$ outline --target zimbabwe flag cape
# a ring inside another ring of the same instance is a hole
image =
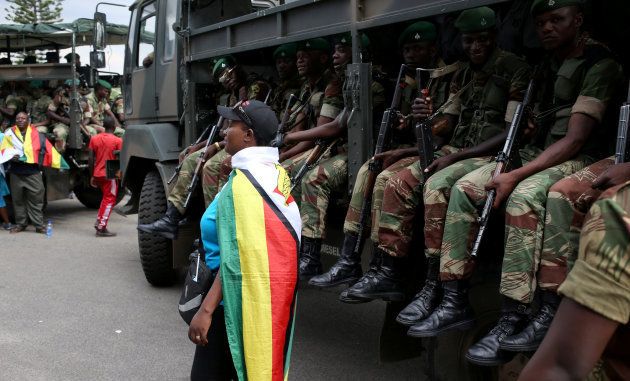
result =
[[[39,164],[40,166],[49,167],[57,169],[69,169],[68,165],[64,159],[44,135],[39,133],[40,132],[29,124],[24,135],[24,137],[16,125],[5,131],[5,135],[0,146],[0,163],[4,163],[10,160],[15,156],[20,156],[20,161],[30,164]]]
[[[297,226],[301,226],[298,209],[289,192],[290,181],[283,168],[273,164],[266,167],[252,167],[252,171],[234,168],[228,181],[218,196],[217,213],[217,228],[221,260],[220,269],[227,334],[230,349],[239,380],[286,380],[288,376],[297,294],[299,236],[291,222],[297,218]]]

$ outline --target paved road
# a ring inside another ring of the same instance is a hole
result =
[[[136,216],[113,215],[109,227],[120,235],[114,238],[95,238],[93,227],[95,211],[87,210],[74,199],[49,203],[47,216],[53,220],[54,234],[50,239],[31,230],[13,236],[0,230],[0,380],[186,380],[188,376],[194,348],[186,336],[186,327],[177,312],[180,284],[170,288],[154,288],[144,280],[137,253]],[[338,303],[335,293],[306,289],[300,293],[291,375],[293,380],[419,380],[420,363],[416,360],[379,365],[377,347],[380,322],[384,307],[382,303],[348,306]]]

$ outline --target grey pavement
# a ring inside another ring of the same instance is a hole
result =
[[[119,234],[113,238],[95,238],[93,226],[96,211],[86,209],[76,199],[49,203],[46,218],[52,218],[54,231],[52,238],[34,233],[33,229],[14,235],[0,230],[0,380],[187,380],[195,347],[186,339],[187,327],[176,312],[181,282],[170,288],[155,288],[145,281],[138,257],[136,231],[136,216],[124,217],[113,213],[109,228]],[[350,306],[338,302],[336,292],[305,289],[299,293],[297,322],[290,375],[292,380],[418,380],[421,366],[419,359],[380,364],[378,360],[378,343],[384,304],[378,303]]]

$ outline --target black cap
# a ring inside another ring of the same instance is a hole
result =
[[[253,129],[258,136],[265,141],[270,141],[275,137],[279,123],[275,113],[269,106],[262,102],[257,100],[246,100],[238,103],[234,107],[218,106],[218,113],[225,118],[229,120],[236,120],[244,122],[249,128]]]

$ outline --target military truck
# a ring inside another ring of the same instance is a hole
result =
[[[124,183],[133,193],[131,211],[138,211],[138,223],[151,223],[165,213],[169,181],[178,163],[178,154],[195,140],[216,117],[212,92],[218,85],[211,77],[209,68],[212,58],[234,54],[246,70],[268,75],[272,66],[271,51],[280,44],[350,31],[353,38],[353,64],[348,66],[353,110],[348,129],[350,190],[359,167],[373,152],[373,125],[375,121],[371,111],[372,65],[360,62],[359,32],[365,32],[373,39],[374,55],[380,63],[396,72],[401,59],[391,39],[413,20],[431,17],[441,25],[443,55],[458,43],[454,35],[448,33],[456,11],[487,4],[508,11],[501,21],[501,28],[511,29],[500,38],[517,45],[517,53],[526,53],[536,49],[535,35],[528,40],[524,31],[529,21],[528,1],[482,0],[335,0],[278,2],[186,0],[138,0],[130,7],[131,15],[124,65],[123,88],[127,129],[120,157]],[[467,363],[464,358],[465,350],[492,326],[498,314],[499,300],[497,283],[499,267],[496,261],[486,266],[471,293],[478,318],[477,327],[467,332],[458,332],[427,340],[411,340],[406,337],[404,328],[395,324],[392,317],[405,306],[389,303],[381,338],[382,360],[398,359],[403,356],[423,355],[428,377],[432,379],[514,379],[527,358],[520,354],[510,363],[502,367],[481,369]],[[152,285],[166,285],[172,283],[176,268],[186,265],[192,239],[198,235],[198,223],[193,219],[181,227],[178,239],[173,241],[142,232],[138,233],[140,257],[146,278]],[[323,252],[338,253],[342,215],[330,213],[333,220]],[[597,5],[600,13],[618,3],[610,0]],[[143,65],[144,58],[152,54],[152,65]],[[525,13],[509,16],[511,8],[519,9]],[[423,282],[420,275],[411,287],[416,287]],[[493,242],[501,251],[502,242]]]
[[[44,63],[0,65],[0,80],[5,82],[18,81],[50,81],[62,85],[66,79],[73,79],[73,87],[71,91],[68,113],[71,122],[66,151],[63,155],[70,168],[66,171],[44,168],[44,181],[46,188],[46,202],[68,198],[72,192],[84,206],[94,209],[99,207],[102,196],[100,190],[90,186],[90,174],[88,164],[89,156],[86,143],[81,132],[80,124],[82,112],[79,105],[77,88],[78,68],[73,55],[71,63]],[[92,45],[93,39],[94,21],[89,19],[79,19],[71,23],[43,24],[0,24],[0,33],[3,37],[0,42],[0,51],[5,52],[10,57],[12,53],[27,51],[56,52],[58,57],[59,50],[70,48],[73,54],[77,45]],[[110,24],[108,28],[108,35],[111,43],[120,44],[127,35],[125,26]],[[97,78],[95,65],[92,79]],[[119,195],[124,197],[124,191]]]

